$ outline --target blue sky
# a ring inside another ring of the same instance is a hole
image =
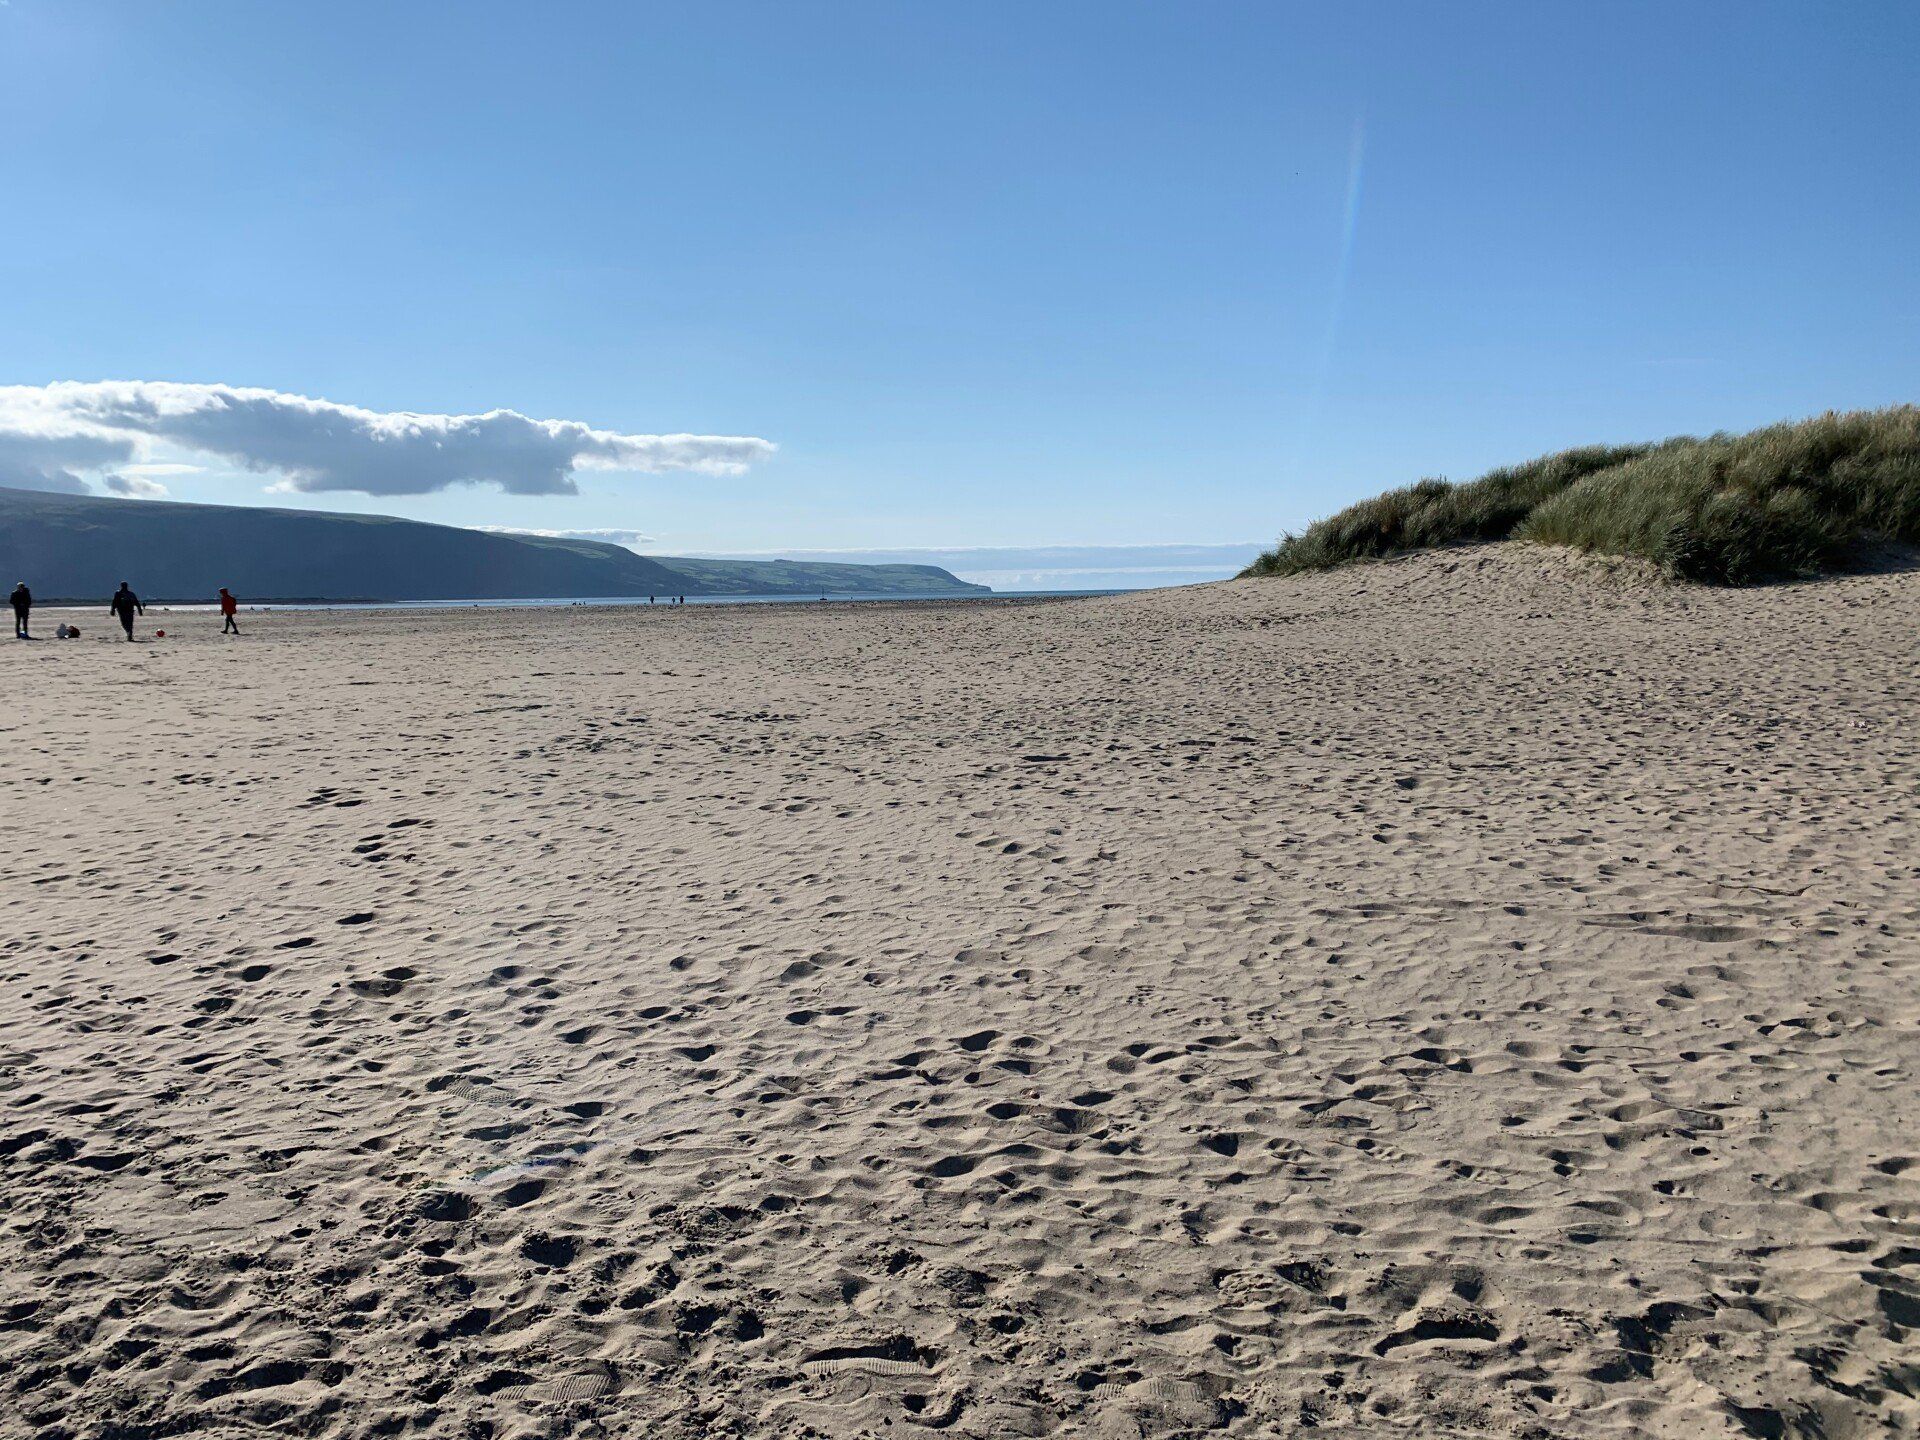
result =
[[[463,524],[633,530],[662,554],[1258,541],[1374,490],[1435,473],[1456,477],[1572,443],[1746,426],[1822,410],[1912,401],[1920,389],[1920,195],[1913,180],[1920,8],[1909,4],[1385,5],[1045,3],[259,4],[10,0],[0,23],[0,386],[117,380],[251,387],[381,412],[468,415],[503,409],[612,433],[596,465],[653,452],[612,440],[681,434],[768,440],[777,451],[713,450],[696,470],[577,469],[571,496],[460,483],[424,494],[357,492],[350,454],[304,495],[224,454],[193,453],[171,429],[122,443],[121,482],[189,499],[376,511]]]

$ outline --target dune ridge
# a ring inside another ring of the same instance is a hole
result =
[[[1873,411],[1835,412],[1737,434],[1674,437],[1656,444],[1588,445],[1498,469],[1462,485],[1432,478],[1365,500],[1287,536],[1244,571],[1246,575],[1299,574],[1386,555],[1511,538],[1647,562],[1673,579],[1720,584],[1744,584],[1872,563],[1871,552],[1889,544],[1920,545],[1920,406],[1902,405]]]

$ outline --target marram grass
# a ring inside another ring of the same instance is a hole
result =
[[[1884,539],[1920,544],[1920,407],[1901,406],[1883,410],[1837,413],[1735,435],[1680,437],[1653,444],[1587,447],[1550,455],[1460,484],[1432,479],[1361,502],[1284,539],[1243,573],[1281,576],[1462,542],[1515,538],[1649,560],[1676,579],[1733,584],[1814,573],[1840,562],[1863,541]]]

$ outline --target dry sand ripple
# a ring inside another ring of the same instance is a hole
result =
[[[225,644],[202,615],[159,644],[49,643],[0,650],[0,827],[9,858],[0,928],[0,1434],[51,1436],[1018,1435],[1885,1436],[1920,1427],[1920,1133],[1916,1133],[1920,573],[1899,571],[1747,593],[1672,590],[1492,548],[1313,577],[1068,603],[263,616]]]

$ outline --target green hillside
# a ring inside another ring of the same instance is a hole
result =
[[[482,532],[380,516],[120,499],[0,488],[0,576],[26,582],[43,603],[63,599],[100,603],[124,579],[148,600],[205,601],[223,584],[248,601],[407,601],[747,594],[986,594],[933,566],[792,565],[787,562],[654,560],[606,542]]]

